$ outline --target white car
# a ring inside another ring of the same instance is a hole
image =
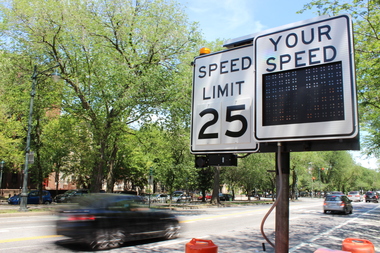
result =
[[[347,196],[351,201],[356,202],[362,202],[363,200],[363,195],[361,195],[359,191],[350,191],[347,195]]]
[[[151,201],[153,202],[162,203],[166,203],[168,199],[168,195],[166,194],[155,194],[151,196]]]
[[[172,198],[172,202],[178,202],[176,203],[183,202],[190,202],[191,198],[191,197],[184,194],[173,194]]]

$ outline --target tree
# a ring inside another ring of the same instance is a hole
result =
[[[0,156],[2,160],[6,161],[5,171],[9,169],[15,170],[20,169],[25,160],[25,143],[24,139],[26,135],[26,118],[23,122],[23,117],[26,113],[26,109],[30,99],[30,75],[28,79],[24,79],[20,72],[19,64],[25,63],[24,59],[18,55],[11,52],[0,51],[0,73],[2,77],[0,80],[0,98],[2,102],[0,105]],[[27,92],[25,86],[19,84],[23,81],[27,81]]]
[[[295,198],[295,194],[297,193],[299,189],[303,191],[306,190],[311,191],[315,189],[313,180],[312,179],[313,177],[319,180],[318,173],[319,168],[326,167],[327,163],[323,159],[319,152],[298,152],[300,153],[293,152],[290,157],[291,161],[290,162],[290,170],[292,177],[290,181],[290,185],[292,198]]]
[[[213,171],[211,167],[203,167],[205,168],[200,168],[198,169],[197,180],[198,186],[201,192],[202,196],[202,202],[206,202],[206,191],[210,189],[212,186],[213,175],[214,175]]]
[[[72,182],[77,184],[78,188],[87,188],[90,183],[88,175],[90,174],[90,170],[93,166],[91,157],[91,153],[88,149],[91,144],[91,140],[84,121],[81,122],[76,120],[68,115],[64,115],[64,116],[53,118],[45,125],[41,141],[43,145],[41,149],[41,160],[43,163],[43,167],[47,173],[54,172],[56,173],[56,190],[58,190],[58,181],[67,177],[70,177]]]
[[[358,98],[360,108],[361,123],[363,130],[368,131],[369,135],[364,140],[365,149],[367,154],[373,154],[379,157],[380,151],[380,123],[379,119],[380,113],[380,91],[379,87],[380,81],[380,61],[379,57],[380,51],[380,5],[378,0],[354,0],[350,1],[336,0],[314,0],[304,6],[304,9],[316,9],[319,15],[329,14],[333,16],[339,14],[348,13],[353,17],[354,23],[354,38],[356,54],[355,55]]]
[[[265,191],[268,189],[274,189],[275,185],[275,174],[266,172],[269,170],[275,170],[275,158],[272,153],[254,153],[244,158],[239,158],[237,167],[226,167],[223,172],[222,176],[223,178],[223,182],[228,182],[229,185],[235,185],[240,188],[243,188],[247,195],[251,196],[252,191],[262,190]]]
[[[112,173],[119,138],[124,126],[140,120],[149,120],[149,116],[158,114],[164,104],[168,104],[176,95],[185,79],[180,70],[182,53],[193,51],[199,36],[196,26],[188,23],[181,7],[174,2],[160,0],[150,1],[146,0],[136,1],[112,0],[100,1],[94,0],[84,1],[60,1],[16,0],[4,3],[1,7],[1,18],[5,24],[8,38],[15,43],[11,50],[26,55],[37,64],[59,64],[59,70],[65,85],[61,88],[62,98],[61,112],[87,122],[91,138],[93,166],[91,176],[92,180],[91,187],[93,192],[99,191],[102,181],[107,173]]]

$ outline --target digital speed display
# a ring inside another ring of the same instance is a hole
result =
[[[344,107],[343,84],[342,61],[332,63],[290,70],[273,73],[264,74],[262,79],[263,85],[263,125],[268,126],[317,122],[345,120]]]

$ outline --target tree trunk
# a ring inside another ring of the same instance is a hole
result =
[[[94,168],[92,175],[91,190],[89,190],[93,193],[99,193],[102,187],[103,173],[103,161],[101,160]]]
[[[115,166],[116,157],[118,149],[117,146],[116,141],[115,139],[114,147],[112,151],[111,156],[109,160],[109,165],[107,177],[107,191],[108,193],[112,193],[114,188],[115,180],[114,172]]]
[[[292,194],[291,199],[297,199],[297,183],[298,179],[297,174],[295,168],[293,168],[292,173],[292,185],[291,190],[292,188]]]
[[[214,179],[213,190],[211,202],[213,204],[220,204],[219,193],[220,175],[220,166],[215,166],[214,169]]]
[[[113,190],[115,182],[113,170],[114,168],[114,163],[112,162],[110,162],[109,169],[107,176],[107,187],[106,192],[109,193],[113,193]]]

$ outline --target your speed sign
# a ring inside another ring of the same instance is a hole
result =
[[[254,121],[254,110],[253,106],[254,90],[254,69],[253,50],[252,45],[200,56],[194,59],[192,109],[191,152],[195,154],[220,153],[239,153],[256,152],[258,149],[258,144],[253,137]]]

